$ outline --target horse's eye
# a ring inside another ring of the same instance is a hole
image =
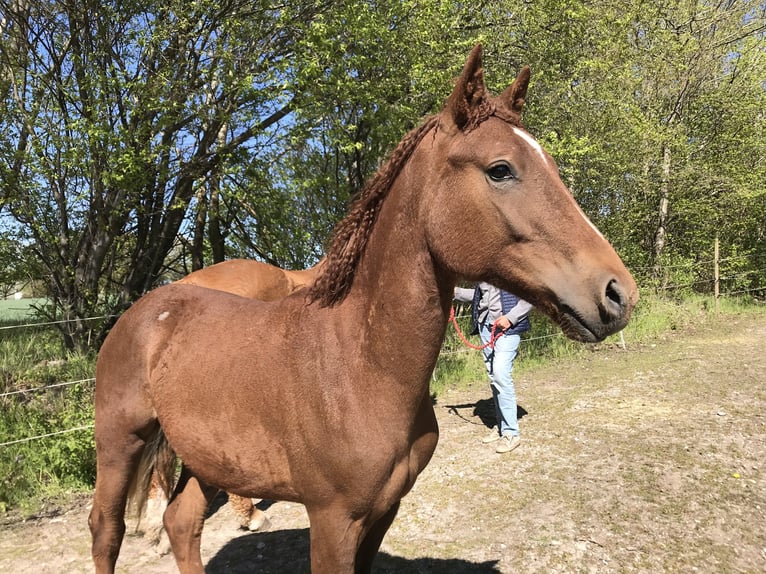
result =
[[[490,166],[487,171],[487,173],[490,179],[497,182],[502,182],[511,180],[515,178],[515,175],[510,165],[504,162]]]

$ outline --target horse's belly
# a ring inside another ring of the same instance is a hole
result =
[[[229,388],[212,377],[188,378],[186,386],[176,381],[165,380],[160,376],[154,382],[155,393],[153,401],[158,418],[170,445],[184,464],[200,479],[210,485],[245,496],[291,500],[295,500],[298,496],[294,487],[288,450],[283,443],[285,433],[281,430],[286,421],[263,397],[257,406],[250,393]],[[175,389],[183,388],[185,392],[170,394],[161,388],[166,385]],[[177,368],[169,372],[179,373]],[[211,384],[199,384],[208,380]]]
[[[238,442],[229,437],[225,440],[196,440],[181,439],[173,441],[173,429],[165,429],[170,443],[183,463],[203,482],[226,491],[249,497],[297,501],[301,498],[294,488],[289,463],[278,445],[268,444],[248,444],[248,442]]]

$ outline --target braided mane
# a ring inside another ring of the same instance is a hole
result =
[[[428,117],[420,126],[407,134],[392,152],[387,160],[367,183],[351,205],[347,216],[336,225],[322,270],[308,293],[309,302],[319,301],[321,306],[332,306],[342,301],[347,294],[353,282],[357,265],[365,248],[383,202],[400,172],[424,136],[433,128],[438,125],[438,115]]]

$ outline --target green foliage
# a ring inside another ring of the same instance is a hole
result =
[[[29,281],[30,275],[24,264],[24,260],[22,256],[23,249],[19,243],[15,238],[4,235],[0,237],[0,297],[5,298],[11,295],[25,286]]]
[[[505,88],[524,63],[533,66],[524,122],[558,161],[563,180],[632,268],[658,285],[673,284],[676,266],[708,261],[713,235],[719,233],[724,257],[749,255],[735,287],[752,290],[765,283],[766,179],[764,11],[762,1],[633,3],[622,0],[586,2],[504,0],[480,6],[437,1],[323,2],[308,0],[285,4],[192,2],[104,4],[97,12],[80,5],[34,0],[0,27],[0,178],[2,199],[14,223],[0,258],[13,264],[20,249],[23,272],[48,282],[52,318],[81,318],[120,310],[164,278],[181,276],[193,266],[235,256],[258,258],[290,268],[313,265],[348,202],[400,138],[425,115],[439,110],[470,47],[479,40],[485,44],[487,77],[494,92]],[[101,339],[110,324],[86,327],[76,321],[62,328],[68,348],[85,348]],[[678,279],[711,289],[708,272]]]
[[[766,71],[766,53],[762,50],[766,16],[763,3],[749,1],[712,5],[701,2],[630,3],[620,0],[575,3],[550,0],[543,2],[503,2],[490,9],[488,20],[509,30],[509,34],[487,35],[489,50],[512,64],[506,72],[512,74],[518,62],[531,63],[533,72],[525,122],[559,163],[561,176],[595,224],[604,231],[631,267],[647,268],[654,279],[663,279],[664,267],[707,260],[716,232],[725,246],[741,251],[743,246],[753,247],[752,253],[763,252],[766,166],[763,161],[766,99],[763,78]],[[756,257],[748,263],[752,271],[764,268]],[[655,241],[659,227],[664,231],[664,242]],[[761,271],[756,282],[766,283],[766,278]],[[667,146],[669,164],[662,164]],[[705,280],[707,275],[684,279]]]
[[[21,399],[13,398],[2,399],[2,414],[0,418],[0,443],[16,441],[20,437],[33,438],[30,442],[12,444],[0,447],[0,476],[4,477],[0,484],[0,502],[10,508],[26,504],[29,500],[92,487],[95,477],[95,452],[92,433],[93,410],[92,385],[76,385],[64,390],[39,393]],[[72,432],[43,437],[63,430]]]
[[[16,327],[31,319],[14,314],[10,320],[2,320],[9,315],[7,309],[0,318],[0,370],[0,476],[0,507],[9,509],[33,505],[42,497],[86,489],[92,486],[95,476],[95,452],[92,435],[93,407],[93,383],[94,357],[71,354],[62,359],[62,346],[57,334],[49,327]],[[42,438],[35,437],[82,428],[82,429]],[[76,381],[83,382],[62,386],[51,386]],[[34,439],[27,442],[18,442],[28,438]]]
[[[335,223],[343,216],[349,198],[364,185],[386,154],[425,114],[434,113],[448,91],[450,83],[469,47],[450,29],[451,8],[439,2],[390,2],[361,5],[357,2],[336,2],[306,23],[292,60],[296,97],[292,120],[276,134],[279,144],[251,153],[245,171],[232,171],[231,178],[236,184],[222,189],[228,204],[245,203],[247,214],[229,240],[236,254],[265,259],[290,268],[309,266],[322,256],[324,245]]]

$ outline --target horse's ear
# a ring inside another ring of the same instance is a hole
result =
[[[501,94],[500,99],[508,110],[520,118],[525,99],[530,77],[530,70],[529,66],[524,66],[520,71],[512,84]]]
[[[456,83],[455,87],[447,103],[447,107],[454,123],[461,131],[474,127],[490,114],[489,94],[485,85],[482,64],[482,44],[477,44],[471,52]]]

